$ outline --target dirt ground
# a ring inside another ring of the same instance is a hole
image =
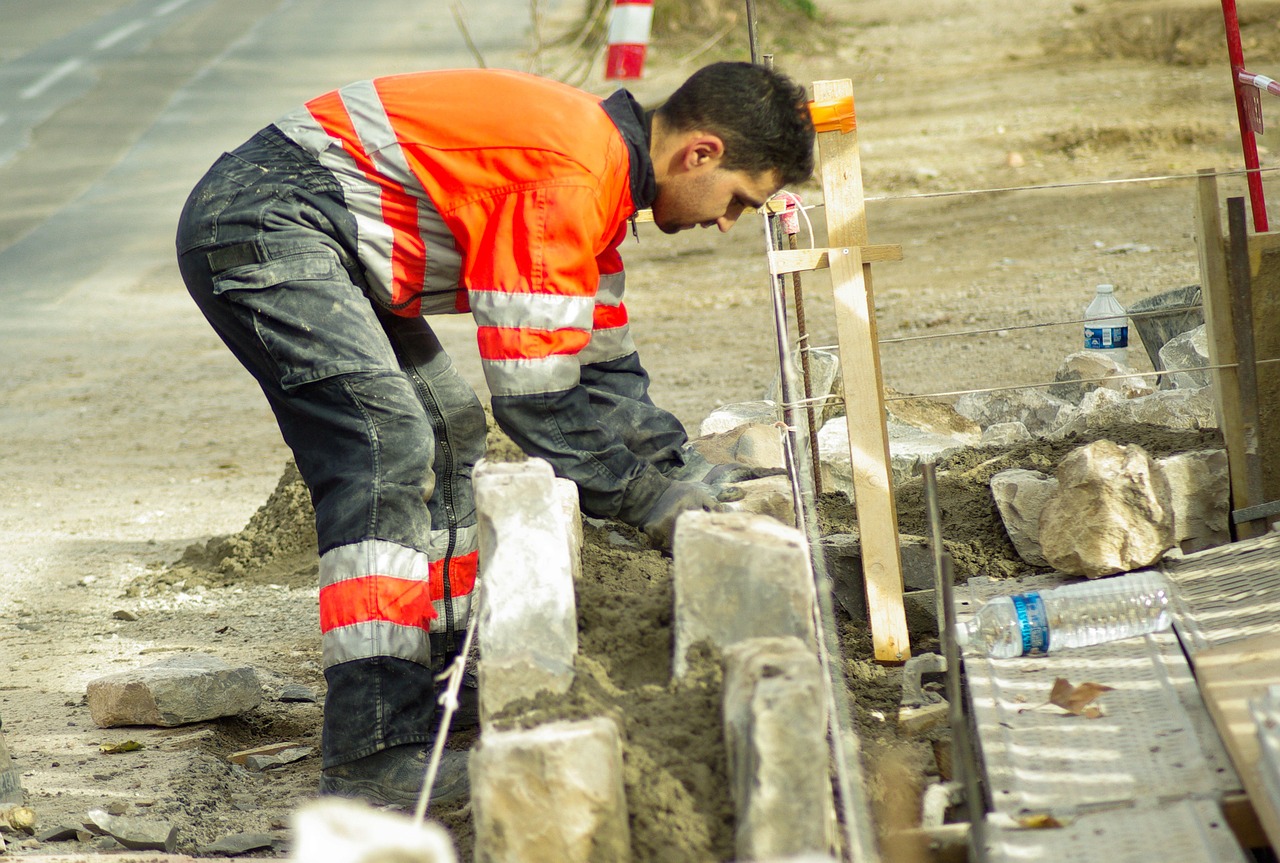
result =
[[[227,762],[234,750],[287,740],[318,746],[319,703],[279,700],[286,684],[302,684],[323,698],[314,574],[304,495],[283,470],[288,458],[263,402],[190,306],[171,267],[138,284],[102,286],[104,299],[128,299],[137,317],[95,336],[92,361],[54,344],[32,348],[40,364],[13,369],[0,440],[5,487],[0,526],[22,549],[0,564],[8,588],[0,598],[0,708],[7,742],[42,828],[82,822],[87,809],[106,806],[179,826],[179,849],[190,853],[227,834],[266,831],[280,840],[258,856],[286,854],[288,816],[317,787],[318,757],[256,773]],[[1198,281],[1192,173],[1201,168],[1232,169],[1241,163],[1218,2],[1024,2],[819,0],[820,27],[761,19],[761,45],[797,80],[853,79],[871,242],[902,244],[904,261],[876,265],[874,286],[881,339],[987,330],[949,339],[886,342],[882,349],[884,382],[902,393],[926,394],[1045,381],[1079,341],[1079,325],[1035,326],[1076,319],[1098,282],[1112,283],[1124,304]],[[562,704],[530,706],[532,717],[604,710],[625,718],[636,861],[719,861],[732,857],[732,831],[717,713],[719,669],[710,656],[686,685],[669,684],[670,588],[667,563],[623,525],[590,522],[579,614],[582,644],[579,681]],[[716,405],[762,397],[777,365],[759,223],[749,216],[728,236],[701,231],[666,238],[648,225],[625,250],[633,327],[659,403],[673,409],[692,432]],[[257,668],[268,698],[246,716],[174,729],[97,729],[82,700],[86,682],[103,674],[194,649]],[[845,619],[846,661],[880,818],[909,823],[896,792],[937,772],[930,741],[900,742],[892,726],[900,689],[894,671],[872,663],[865,628]],[[1015,574],[1022,569],[994,517],[984,484],[995,466],[1050,466],[1065,450],[1041,443],[961,455],[944,485],[944,536],[956,552],[959,574]],[[701,3],[726,36],[712,47],[691,25],[659,34],[636,94],[653,102],[702,62],[744,52],[743,23],[729,3]],[[1280,57],[1280,2],[1251,2],[1241,9],[1247,57]],[[834,343],[829,279],[804,277],[812,343]],[[1213,435],[1159,435],[1128,427],[1112,430],[1118,443],[1141,442],[1157,453],[1196,448]],[[923,532],[918,483],[898,489],[903,532]],[[74,428],[67,445],[95,456],[73,460],[60,450],[34,455],[51,426]],[[10,854],[65,854],[69,845],[8,836]],[[471,841],[466,808],[433,813],[453,829],[465,856]],[[848,523],[847,505],[825,500],[827,524]],[[157,480],[145,500],[127,491],[135,474]],[[563,50],[539,57],[545,72],[568,67]],[[1263,166],[1274,165],[1280,138],[1264,134]],[[108,755],[102,746],[131,740],[144,748]],[[1244,194],[1239,177],[1222,177],[1223,194]],[[99,837],[74,848],[95,853],[112,849]],[[797,191],[816,204],[821,189],[811,184]],[[893,781],[877,781],[882,764],[894,764]],[[810,213],[822,246],[823,211]],[[1150,368],[1140,346],[1134,364]]]

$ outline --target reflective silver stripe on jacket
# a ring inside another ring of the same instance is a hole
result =
[[[510,396],[533,395],[567,390],[577,385],[580,379],[579,355],[555,355],[537,359],[483,360],[482,364],[487,384],[493,396]]]
[[[469,295],[472,313],[478,325],[507,328],[551,330],[572,329],[587,331],[591,329],[595,302],[592,298],[556,295],[472,290]]]
[[[636,352],[636,347],[630,333],[629,325],[605,329],[593,329],[591,343],[577,355],[581,364],[588,364],[612,361]],[[616,307],[621,305],[625,284],[624,272],[620,270],[615,273],[601,274],[595,303],[601,306]]]
[[[457,294],[462,256],[437,207],[410,168],[371,81],[363,81],[343,88],[338,92],[364,151],[379,172],[402,187],[399,191],[371,180],[337,139],[331,137],[304,106],[276,122],[281,131],[310,152],[335,175],[343,189],[346,205],[357,221],[357,250],[371,289],[386,303],[391,303],[396,266],[393,258],[395,234],[383,220],[383,194],[400,194],[413,203],[417,215],[416,236],[405,238],[413,248],[400,247],[400,254],[411,254],[412,260],[401,263],[423,266],[423,278],[420,284],[407,285],[410,296],[400,298],[402,302],[411,301],[420,293],[437,295],[429,301],[431,312],[457,312]],[[420,241],[424,247],[420,253],[416,247]]]

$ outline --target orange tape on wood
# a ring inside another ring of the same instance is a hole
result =
[[[839,99],[820,102],[810,100],[809,107],[812,121],[817,132],[838,131],[845,133],[853,131],[856,127],[856,118],[853,97],[849,96]]]

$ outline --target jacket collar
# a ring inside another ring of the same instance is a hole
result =
[[[600,104],[622,134],[630,156],[630,188],[633,204],[638,209],[648,208],[655,200],[657,188],[654,170],[649,154],[650,133],[649,118],[631,94],[626,89],[619,89]]]

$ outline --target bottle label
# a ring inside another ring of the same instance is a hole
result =
[[[1049,651],[1049,629],[1043,601],[1038,592],[1011,596],[1020,627],[1022,650],[1022,654],[1045,653]]]
[[[1128,325],[1119,327],[1084,327],[1084,345],[1086,349],[1097,350],[1128,348]]]

